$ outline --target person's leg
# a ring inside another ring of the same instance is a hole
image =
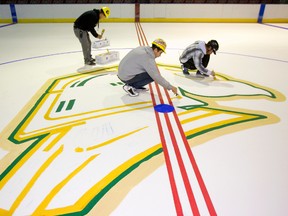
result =
[[[148,73],[142,73],[135,76],[135,77],[130,80],[126,81],[127,84],[135,88],[136,89],[140,89],[144,86],[154,81],[150,76]]]
[[[183,74],[188,75],[189,75],[188,69],[192,70],[197,68],[195,67],[194,63],[193,58],[189,59],[187,62],[183,63],[182,63],[181,67],[183,72]]]
[[[125,85],[123,85],[123,90],[127,93],[132,97],[135,97],[139,95],[139,94],[134,87],[128,84],[127,81],[122,80],[118,77],[121,81],[125,83]]]
[[[91,43],[91,41],[88,33],[87,31],[88,43],[88,49],[90,60],[90,61],[95,59],[92,58],[91,50],[91,46],[92,48]]]
[[[90,62],[91,60],[91,43],[88,32],[77,28],[74,28],[74,32],[76,36],[79,40],[81,44],[82,48],[83,56],[84,56],[84,60],[85,64]]]
[[[196,68],[192,57],[191,59],[190,59],[186,62],[183,64],[185,68],[187,68],[191,70],[197,69]]]
[[[183,65],[184,67],[189,69],[192,70],[196,69],[193,59],[193,58],[189,59],[187,62],[183,63]],[[204,57],[202,59],[202,65],[206,68],[208,65],[210,59],[210,55],[204,55]]]
[[[121,81],[125,83],[125,85],[123,87],[124,90],[132,97],[138,96],[140,94],[135,90],[139,89],[143,90],[146,88],[142,88],[146,85],[154,81],[149,75],[148,73],[142,73],[135,76],[135,77],[130,80],[126,81],[122,80],[118,77]]]

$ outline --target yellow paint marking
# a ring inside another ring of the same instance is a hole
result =
[[[77,168],[71,173],[62,181],[50,191],[50,192],[37,208],[32,215],[47,215],[40,212],[43,211],[48,205],[55,196],[67,183],[92,161],[100,154],[97,154],[90,157]]]
[[[52,93],[63,92],[64,89],[70,84],[76,81],[86,77],[91,76],[91,74],[78,74],[74,75],[75,77],[76,78],[70,77],[66,77],[58,79],[53,85],[54,86],[50,89],[49,93]],[[54,90],[58,85],[61,81],[64,81],[69,79],[73,79],[62,85],[61,90]],[[102,71],[104,72],[103,69]]]
[[[40,148],[43,144],[44,143],[50,138],[50,136],[46,136],[41,142],[36,145],[14,166],[13,167],[7,174],[0,182],[0,191],[4,186],[8,181],[9,181],[11,177],[13,177],[15,174],[29,158]]]
[[[5,210],[0,208],[0,215],[3,216],[11,216],[8,214],[8,210]]]
[[[53,92],[49,91],[50,96],[52,94],[62,94],[63,92],[62,88],[61,90],[54,90]]]
[[[211,116],[216,115],[221,113],[221,112],[213,110],[213,112],[212,112],[201,114],[200,115],[189,118],[186,119],[181,121],[181,123],[185,124],[193,121],[205,118]]]
[[[15,135],[14,138],[18,140],[28,139],[30,138],[34,138],[45,133],[53,134],[60,133],[58,132],[64,128],[71,128],[87,123],[84,121],[80,121],[80,120],[77,122],[73,121],[60,124],[56,125],[33,131],[28,133],[24,132],[25,128],[22,126]]]
[[[13,214],[13,213],[21,203],[25,197],[29,192],[35,183],[41,175],[51,164],[54,160],[58,156],[62,153],[63,149],[63,144],[60,148],[51,155],[39,169],[32,178],[29,182],[25,187],[13,204],[9,212],[11,213],[9,214]]]
[[[79,80],[82,81],[86,79],[87,77],[91,77],[91,74],[83,74],[79,75],[75,78],[73,80],[70,76],[70,78],[67,79],[72,79],[72,80],[66,82],[61,88],[62,90],[60,91],[64,91],[67,87],[68,86],[73,83],[74,83]],[[60,90],[57,90],[50,93],[58,92]],[[68,78],[64,78],[63,81],[68,80],[66,79]],[[59,84],[61,80],[62,82],[62,79],[58,82]],[[56,87],[57,87],[57,85],[53,85]],[[96,74],[92,75],[95,76],[96,76]]]
[[[196,108],[188,110],[185,110],[185,111],[178,114],[179,115],[186,115],[188,113],[194,113],[200,111],[198,110],[202,111],[210,112],[212,110],[208,109],[208,111],[207,110],[204,106],[204,108],[202,107],[198,108]]]
[[[82,79],[90,76],[92,75],[84,74],[83,75],[74,79],[70,81],[69,81],[62,86],[62,90],[64,91],[67,87],[69,85],[72,83],[77,82],[75,81],[82,80]]]
[[[185,134],[186,136],[197,133],[201,131],[207,130],[209,129],[223,125],[224,125],[235,122],[249,119],[250,116],[251,118],[251,116],[243,114],[243,116],[241,116],[225,120],[220,121],[210,124],[200,127],[194,128],[185,132]],[[181,123],[182,125],[182,120]]]
[[[81,147],[77,147],[76,149],[75,147],[75,152],[83,152],[85,150]]]
[[[217,73],[217,74],[214,78],[213,76],[213,80],[225,81],[229,81],[229,77],[228,79],[228,76],[225,77],[219,73]],[[185,75],[177,73],[173,73],[174,75],[180,77],[185,78]],[[190,76],[186,77],[189,79],[193,79],[198,78],[194,76],[188,77]],[[230,81],[234,81],[232,79]],[[217,79],[216,77],[217,75]]]
[[[61,129],[61,133],[60,131],[59,134],[52,142],[47,145],[43,151],[44,151],[48,152],[56,143],[57,145],[57,142],[69,132],[72,127],[69,127]]]
[[[97,145],[89,147],[85,150],[89,151],[97,148],[99,148],[103,146],[108,145],[116,141],[126,137],[135,133],[144,129],[148,127],[148,126],[141,128],[130,132],[119,136],[115,138],[109,140]]]
[[[61,95],[57,95],[57,96],[51,104],[44,117],[47,120],[56,120],[69,118],[78,116],[90,114],[104,111],[115,110],[115,109],[131,107],[141,105],[147,104],[151,104],[150,106],[146,106],[139,108],[134,108],[127,111],[133,111],[138,109],[142,109],[152,107],[152,101],[139,102],[135,103],[127,104],[118,106],[114,106],[106,108],[95,110],[91,110],[93,111],[86,112],[70,115],[58,117],[53,117],[55,118],[50,117],[50,112],[51,114],[54,106],[55,108],[55,106]],[[113,114],[120,112],[119,113],[123,112],[121,111],[117,111],[119,112],[112,113]],[[106,116],[108,114],[102,114]]]
[[[58,82],[59,84],[61,80],[59,80],[59,79],[55,81],[56,80],[52,79],[56,82],[53,82],[53,86],[50,88],[48,92],[50,93],[51,92],[58,92],[63,90],[54,90],[54,88],[58,86]]]
[[[41,101],[36,107],[31,114],[30,116],[29,114],[29,118],[26,120],[25,121],[21,128],[26,128],[28,124],[29,125],[31,121],[32,120],[33,120],[35,116],[42,107],[46,100],[44,99],[48,97],[46,94],[43,99]],[[20,130],[19,128],[18,132]],[[25,133],[24,130],[23,133]]]
[[[106,176],[101,180],[98,182],[91,188],[75,203],[73,205],[61,208],[55,208],[50,210],[46,210],[42,209],[42,211],[37,212],[39,216],[40,215],[46,215],[44,216],[53,215],[58,215],[76,212],[82,211],[95,196],[101,192],[103,188],[107,187],[110,183],[122,174],[128,169],[135,164],[143,159],[149,155],[150,155],[157,151],[157,150],[162,148],[162,144],[158,144],[136,155],[122,164],[117,167],[117,168],[113,170]]]

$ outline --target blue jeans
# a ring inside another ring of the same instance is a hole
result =
[[[127,81],[120,80],[123,82],[137,89],[138,88],[142,87],[154,81],[147,72],[142,73],[137,75],[133,78]]]

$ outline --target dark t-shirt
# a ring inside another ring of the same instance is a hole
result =
[[[80,17],[78,17],[74,23],[74,27],[82,30],[91,32],[91,34],[95,37],[99,36],[98,35],[98,33],[94,29],[99,22],[99,15],[100,11],[96,9],[94,9],[83,13]]]

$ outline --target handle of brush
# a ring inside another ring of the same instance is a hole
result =
[[[105,31],[105,29],[103,29],[101,33],[101,35],[102,37]]]

